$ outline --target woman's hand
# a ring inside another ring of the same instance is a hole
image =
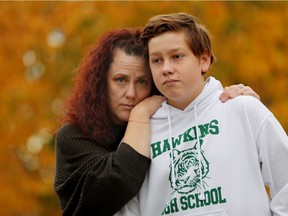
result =
[[[248,86],[244,86],[243,84],[239,84],[237,85],[233,85],[224,88],[224,92],[220,95],[220,100],[223,102],[225,102],[236,97],[240,95],[249,95],[254,97],[260,100],[260,96],[254,91],[253,90],[252,88]]]
[[[160,108],[162,103],[166,100],[166,97],[157,95],[153,95],[153,96],[147,98],[143,100],[134,107],[131,112],[130,115],[129,121],[144,121],[149,122],[151,116]]]

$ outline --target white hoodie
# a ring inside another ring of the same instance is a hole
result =
[[[152,118],[151,123],[152,131],[150,152],[152,161],[139,195],[139,206],[135,197],[125,208],[124,215],[158,216],[165,215],[197,216],[202,215],[208,216],[213,215],[245,216],[288,215],[288,151],[288,141],[286,133],[270,111],[259,101],[253,97],[247,96],[240,96],[223,104],[219,99],[222,89],[220,82],[211,77],[206,81],[204,90],[192,103],[183,110],[172,107],[165,102]],[[267,194],[264,185],[269,186],[271,201]]]

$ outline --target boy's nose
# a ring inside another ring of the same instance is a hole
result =
[[[172,64],[168,61],[164,61],[162,69],[162,73],[165,75],[172,74],[173,73],[173,69]]]

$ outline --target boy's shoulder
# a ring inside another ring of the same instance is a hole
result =
[[[261,101],[254,97],[245,95],[245,96],[242,95],[232,99],[223,104],[228,106],[232,106],[233,109],[238,110],[244,111],[248,113],[254,114],[256,115],[262,113],[270,114],[271,113],[269,110]]]

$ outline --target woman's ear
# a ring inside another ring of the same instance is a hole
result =
[[[211,64],[211,53],[207,50],[206,49],[202,55],[201,54],[200,60],[201,68],[202,68],[201,70],[204,75],[209,69]]]

